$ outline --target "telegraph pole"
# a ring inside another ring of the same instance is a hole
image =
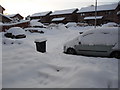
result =
[[[96,29],[97,21],[97,17],[96,19],[97,15],[97,0],[95,2],[95,27]]]

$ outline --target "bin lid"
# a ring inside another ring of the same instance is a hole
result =
[[[48,40],[45,38],[41,38],[39,39],[35,39],[35,42],[43,42]]]

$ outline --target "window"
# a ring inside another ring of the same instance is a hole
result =
[[[109,15],[111,14],[111,11],[106,11],[105,13]]]
[[[86,14],[82,13],[79,15],[83,16]]]

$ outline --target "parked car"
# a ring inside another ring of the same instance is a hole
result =
[[[30,27],[37,28],[46,28],[46,26],[40,22],[39,21],[41,20],[37,19],[33,19],[35,20],[31,20],[30,23]]]
[[[24,28],[24,30],[29,32],[32,33],[37,33],[44,34],[44,30],[43,32],[40,28],[36,28],[30,27],[32,28],[28,27],[30,28]]]
[[[120,40],[118,38],[119,34],[120,36],[120,32],[118,28],[119,27],[108,27],[110,28],[106,27],[108,28],[100,28],[89,30],[82,33],[84,34],[82,34],[76,38],[68,42],[64,45],[64,53],[71,54],[76,54],[95,56],[104,56],[111,57],[120,58],[120,44],[119,46]]]
[[[116,27],[120,26],[116,23],[114,22],[110,22],[106,24],[101,25],[103,26],[101,27]]]
[[[75,22],[70,22],[66,24],[65,27],[67,28],[72,27],[76,27],[77,25],[77,23]]]
[[[14,39],[26,38],[25,32],[22,28],[18,27],[13,27],[9,29],[9,31],[8,29],[4,35],[5,36],[8,38],[14,38],[12,39],[16,38]]]

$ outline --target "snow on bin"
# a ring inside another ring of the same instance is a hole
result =
[[[35,40],[36,46],[36,50],[39,52],[45,53],[46,51],[46,40],[47,42],[46,38],[40,38],[42,39],[37,39]]]

